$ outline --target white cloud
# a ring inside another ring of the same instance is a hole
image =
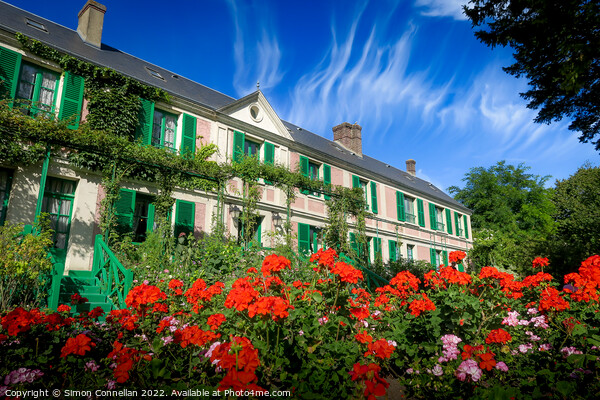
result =
[[[239,96],[244,96],[256,90],[256,84],[258,80],[261,90],[272,88],[280,83],[284,74],[280,69],[280,65],[282,56],[278,42],[275,36],[269,33],[269,19],[268,15],[250,10],[241,11],[235,0],[229,0],[228,4],[233,17],[235,32],[234,53],[235,71],[233,84]],[[257,26],[265,27],[259,32],[252,31]],[[257,18],[262,18],[259,24]],[[247,20],[243,18],[245,15]]]
[[[363,40],[357,36],[362,17],[358,15],[354,19],[345,36],[338,42],[336,27],[332,27],[333,39],[327,53],[318,65],[300,78],[292,91],[291,104],[283,114],[287,120],[301,124],[306,128],[322,135],[328,135],[333,126],[343,122],[358,122],[363,128],[363,143],[373,141],[381,143],[386,139],[386,135],[395,132],[389,128],[409,116],[413,119],[421,118],[424,125],[429,113],[438,107],[444,96],[444,89],[435,89],[429,81],[426,72],[409,72],[408,67],[412,49],[411,44],[418,29],[411,23],[400,37],[390,42],[388,38],[382,39],[378,36],[378,26],[371,27],[369,36]]]
[[[425,9],[420,13],[425,16],[436,17],[451,17],[457,20],[466,20],[467,18],[463,13],[462,6],[468,2],[468,0],[416,0],[415,4],[416,6]]]

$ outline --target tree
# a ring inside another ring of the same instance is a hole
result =
[[[550,199],[552,190],[544,187],[549,177],[543,177],[526,173],[530,169],[523,164],[515,165],[506,165],[505,161],[501,161],[487,169],[482,167],[471,168],[463,179],[466,183],[464,188],[453,186],[448,189],[455,199],[474,211],[471,221],[474,238],[474,247],[470,255],[478,267],[489,265],[506,268],[518,273],[525,272],[531,265],[531,261],[545,246],[547,237],[553,233],[555,224],[552,218],[553,204]]]
[[[558,271],[566,273],[576,270],[579,266],[581,261],[595,254],[600,254],[600,167],[594,167],[590,164],[586,163],[567,179],[556,182],[555,194],[552,198],[555,208],[554,218],[557,224],[557,229],[555,239],[553,243],[552,263]]]
[[[515,63],[508,67],[503,67],[504,71],[516,77],[526,76],[531,89],[520,95],[529,101],[528,108],[539,109],[535,122],[548,123],[568,117],[573,119],[568,129],[580,132],[580,142],[592,141],[596,149],[600,151],[600,139],[592,140],[600,131],[600,3],[596,0],[472,0],[463,9],[474,27],[483,27],[474,33],[479,40],[492,48],[499,45],[513,47]]]

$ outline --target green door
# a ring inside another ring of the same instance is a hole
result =
[[[71,221],[76,182],[51,177],[47,177],[42,208],[42,213],[48,213],[50,218],[51,228],[54,231],[53,236],[54,248],[52,252],[58,262],[64,263],[66,259]]]

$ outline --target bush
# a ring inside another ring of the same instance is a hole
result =
[[[578,273],[565,277],[570,286],[560,291],[544,269],[548,264],[546,259],[535,259],[533,266],[542,270],[519,281],[512,275],[487,266],[477,276],[459,272],[451,266],[427,272],[421,280],[407,270],[399,273],[374,295],[359,287],[363,273],[339,260],[332,249],[318,252],[296,272],[288,259],[275,255],[266,256],[259,268],[252,267],[230,285],[220,282],[165,280],[135,286],[126,298],[128,309],[111,311],[104,324],[92,323],[102,310],[69,318],[67,305],[50,315],[18,308],[1,316],[0,347],[0,371],[10,389],[57,388],[134,389],[154,389],[167,397],[178,391],[206,390],[216,396],[216,390],[269,390],[274,398],[353,398],[385,395],[389,380],[397,380],[409,398],[531,398],[556,396],[576,398],[597,398],[600,390],[600,309],[599,305],[600,255],[584,261]]]
[[[49,249],[52,245],[52,233],[48,228],[47,219],[33,227],[37,234],[23,235],[24,226],[10,223],[0,227],[0,278],[0,310],[5,310],[20,305],[41,306],[47,294],[47,286],[50,278],[49,273],[53,267],[48,254]]]

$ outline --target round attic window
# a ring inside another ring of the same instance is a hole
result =
[[[258,106],[257,104],[252,104],[249,108],[251,118],[256,122],[260,122],[262,120],[263,116],[261,110]]]

